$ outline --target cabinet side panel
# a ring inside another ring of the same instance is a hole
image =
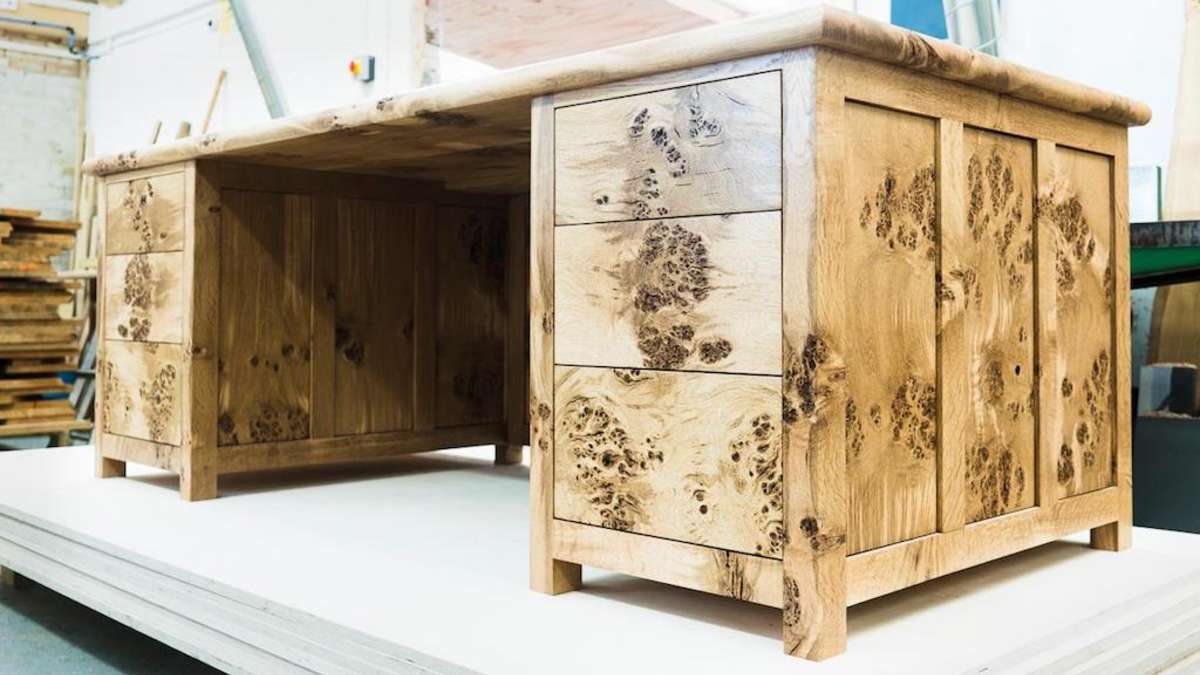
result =
[[[1060,423],[1055,477],[1059,499],[1114,485],[1114,403],[1113,324],[1114,294],[1112,193],[1112,157],[1058,146],[1055,154],[1056,176],[1049,193],[1039,200],[1038,211],[1042,230],[1053,234],[1055,246],[1055,277],[1044,282],[1055,284],[1059,365],[1063,373],[1052,408]]]
[[[220,240],[219,408],[218,427],[221,446],[308,438],[311,404],[312,241],[315,203],[311,196],[226,189],[222,193],[222,216]]]
[[[846,310],[844,355],[847,381],[846,420],[849,506],[848,549],[854,553],[928,534],[936,528],[937,506],[936,456],[937,452],[936,329],[935,267],[937,255],[936,221],[935,120],[856,103],[846,103],[846,213],[845,236],[846,296],[854,305]]]

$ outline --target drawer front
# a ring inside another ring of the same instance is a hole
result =
[[[562,108],[555,111],[555,206],[558,225],[771,210],[781,208],[781,105],[779,72],[771,72]]]
[[[782,485],[780,418],[780,378],[706,373],[680,373],[557,366],[554,405],[555,517],[567,520],[753,554],[780,558],[782,547]]]
[[[181,445],[181,406],[182,348],[177,345],[115,341],[107,341],[100,374],[102,417],[105,432],[174,445]]]
[[[109,183],[107,187],[106,238],[105,245],[106,255],[182,250],[184,241],[184,207],[186,199],[185,175],[182,171],[145,178]]]
[[[182,338],[183,288],[181,277],[183,266],[183,254],[179,252],[108,256],[104,262],[105,313],[104,324],[104,335],[106,339],[180,343]]]
[[[780,373],[780,217],[778,211],[735,215],[563,227],[555,231],[555,360],[560,364],[638,368],[721,371],[776,375]]]

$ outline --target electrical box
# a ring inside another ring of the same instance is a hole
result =
[[[374,80],[375,74],[375,57],[371,55],[364,54],[357,55],[350,60],[348,69],[351,75],[356,79],[362,82],[370,82]]]

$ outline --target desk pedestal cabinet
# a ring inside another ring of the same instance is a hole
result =
[[[532,587],[551,594],[577,589],[584,564],[781,608],[786,652],[818,660],[845,650],[847,606],[1088,528],[1095,548],[1118,550],[1130,544],[1128,278],[1126,127],[817,46],[539,98],[534,102],[531,289]]]
[[[359,459],[466,445],[497,444],[497,462],[519,462],[527,431],[527,198],[450,192],[435,184],[388,177],[286,169],[209,160],[196,160],[104,177],[105,220],[101,279],[98,472],[102,477],[123,475],[127,460],[179,472],[185,499],[214,498],[220,473]]]

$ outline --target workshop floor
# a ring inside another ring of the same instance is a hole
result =
[[[186,655],[31,581],[24,580],[17,589],[0,587],[0,675],[72,675],[166,673],[182,675],[206,675],[220,672]]]

